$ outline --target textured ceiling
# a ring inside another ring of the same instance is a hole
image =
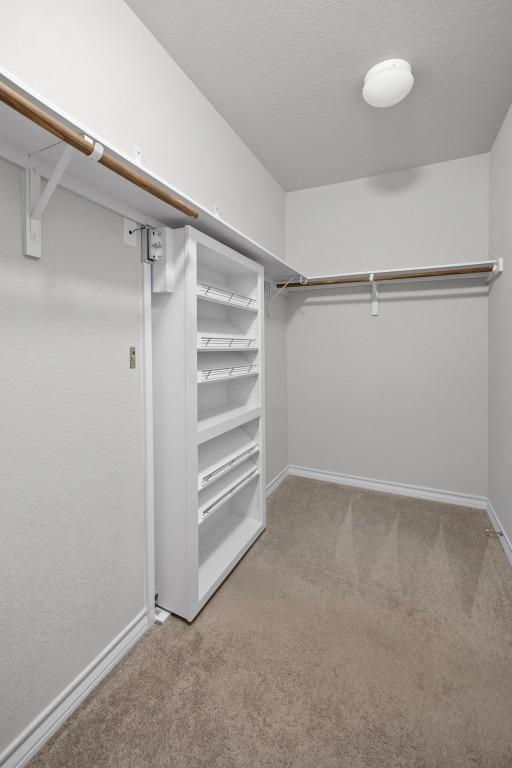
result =
[[[512,0],[258,0],[186,0],[128,0],[128,4],[286,190],[298,189],[352,179],[488,151],[512,100]],[[365,104],[360,95],[364,74],[372,65],[386,58],[405,58],[412,63],[416,84],[407,100],[390,109],[378,110]]]

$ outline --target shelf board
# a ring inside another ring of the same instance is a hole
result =
[[[244,350],[230,350],[221,355],[219,352],[213,353],[209,350],[198,350],[197,361],[197,382],[201,384],[219,381],[229,381],[247,376],[257,376],[259,373],[259,368],[254,348]]]
[[[238,304],[216,296],[211,296],[200,293],[200,287],[198,287],[197,298],[203,301],[218,304],[234,309],[256,313],[258,312],[258,305],[245,306],[242,304]]]
[[[264,267],[267,279],[287,278],[299,274],[292,266],[240,231],[176,187],[169,181],[139,163],[94,130],[65,112],[11,73],[2,68],[0,72],[0,79],[45,111],[81,134],[85,134],[100,142],[110,154],[159,185],[199,211],[199,217],[193,224],[194,228],[245,255]],[[76,193],[97,201],[118,212],[123,207],[122,215],[128,216],[140,224],[146,223],[146,216],[150,225],[163,224],[172,228],[182,227],[191,223],[191,219],[77,152],[76,152],[60,185]],[[0,156],[23,167],[37,166],[37,170],[48,179],[62,151],[62,145],[46,150],[43,157],[35,153],[52,143],[52,135],[5,105],[0,103]]]
[[[206,442],[199,451],[198,464],[198,489],[201,490],[222,477],[225,474],[259,451],[259,445],[242,428],[235,428],[218,439]]]
[[[222,367],[224,368],[212,369],[207,369],[212,371],[233,370],[232,373],[224,375],[216,375],[209,378],[203,378],[204,372],[200,371],[198,373],[198,384],[203,384],[222,381],[230,381],[250,376],[258,376],[259,372],[257,368],[253,370],[243,370],[237,373],[236,369],[230,369]],[[243,366],[239,367],[243,369]]]
[[[210,315],[198,315],[197,322],[197,331],[198,335],[206,335],[232,337],[254,338],[253,334],[224,318],[218,317],[214,317]]]
[[[228,431],[240,426],[261,416],[261,406],[247,405],[229,407],[223,406],[208,410],[198,418],[198,444],[201,444]]]
[[[255,338],[245,336],[241,334],[236,335],[208,333],[198,333],[197,350],[207,352],[232,352],[257,351],[259,347]]]
[[[258,351],[259,347],[256,345],[248,347],[224,346],[220,345],[216,347],[208,346],[203,346],[197,345],[197,351],[200,352],[204,351],[213,352],[225,352],[248,351]]]
[[[198,519],[199,525],[203,524],[206,520],[211,518],[215,512],[224,507],[225,504],[254,479],[259,476],[259,471],[258,464],[248,458],[234,468],[233,468],[228,477],[224,476],[218,479],[217,483],[212,483],[205,488],[200,490],[199,495],[200,501],[198,509]]]
[[[205,536],[201,537],[199,545],[200,558],[199,575],[199,604],[204,604],[222,582],[226,576],[259,536],[265,528],[263,523],[252,518],[241,518],[236,515],[227,514],[217,525],[211,527]]]
[[[213,476],[208,478],[210,472],[208,471],[200,473],[198,484],[198,490],[200,491],[206,488],[217,480],[221,478],[231,470],[237,467],[248,459],[256,455],[259,451],[259,446],[253,442],[246,450],[237,454],[235,453],[223,463],[215,469],[213,471]],[[202,481],[201,477],[206,477],[209,479]]]
[[[218,318],[206,317],[198,317],[197,344],[198,351],[211,352],[221,351],[236,352],[257,351],[259,347],[258,340],[254,332],[252,333],[245,330],[241,330],[231,323]]]
[[[248,459],[256,455],[259,451],[259,446],[253,443],[247,447],[246,450],[239,453],[233,453],[230,458],[226,459],[225,462],[213,470],[213,476],[203,481],[202,482],[201,477],[208,477],[209,471],[202,472],[198,484],[198,490],[200,491],[206,488],[217,480],[221,478],[231,470],[237,467]]]

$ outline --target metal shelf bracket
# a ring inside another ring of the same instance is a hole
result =
[[[369,280],[371,287],[371,312],[372,316],[378,316],[379,312],[378,291],[378,284],[374,278],[374,273],[370,273]]]
[[[275,301],[280,294],[285,290],[289,283],[293,281],[297,277],[293,274],[280,288],[273,293],[271,293],[270,300],[271,302]]]
[[[265,285],[268,286],[267,303],[267,307],[266,314],[270,316],[271,314],[271,305],[277,298],[281,294],[286,291],[287,286],[294,280],[298,278],[301,284],[305,284],[306,280],[302,275],[298,275],[296,273],[291,276],[282,284],[277,288],[276,282],[266,282]]]

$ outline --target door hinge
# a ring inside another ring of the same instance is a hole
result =
[[[174,249],[173,230],[164,226],[147,229],[143,254],[143,259],[152,265],[152,293],[172,293],[174,289]]]

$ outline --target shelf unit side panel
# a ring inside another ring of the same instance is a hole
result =
[[[185,477],[187,502],[187,531],[186,540],[187,560],[190,570],[187,580],[188,591],[187,596],[188,611],[185,618],[192,621],[199,609],[198,598],[199,559],[198,544],[198,497],[197,488],[198,466],[198,416],[197,393],[197,279],[198,267],[197,244],[189,231],[185,229],[186,283],[186,399],[187,440],[183,448],[187,455],[187,472]]]
[[[194,447],[191,441],[191,410],[195,403],[190,403],[190,380],[196,372],[188,370],[194,362],[187,349],[187,337],[190,332],[189,272],[192,267],[184,230],[177,230],[173,233],[175,281],[174,294],[153,294],[153,330],[155,489],[155,549],[156,587],[159,605],[184,617],[191,613],[191,596],[197,593],[197,548],[193,546],[190,522],[190,494],[187,480],[191,475],[191,467],[194,463]]]
[[[265,416],[266,412],[265,407],[265,328],[264,281],[264,273],[261,267],[258,274],[258,282],[257,291],[259,311],[258,318],[259,362],[259,377],[258,381],[261,412],[259,428],[259,439],[260,443],[259,458],[259,506],[261,523],[266,526],[266,443]]]

